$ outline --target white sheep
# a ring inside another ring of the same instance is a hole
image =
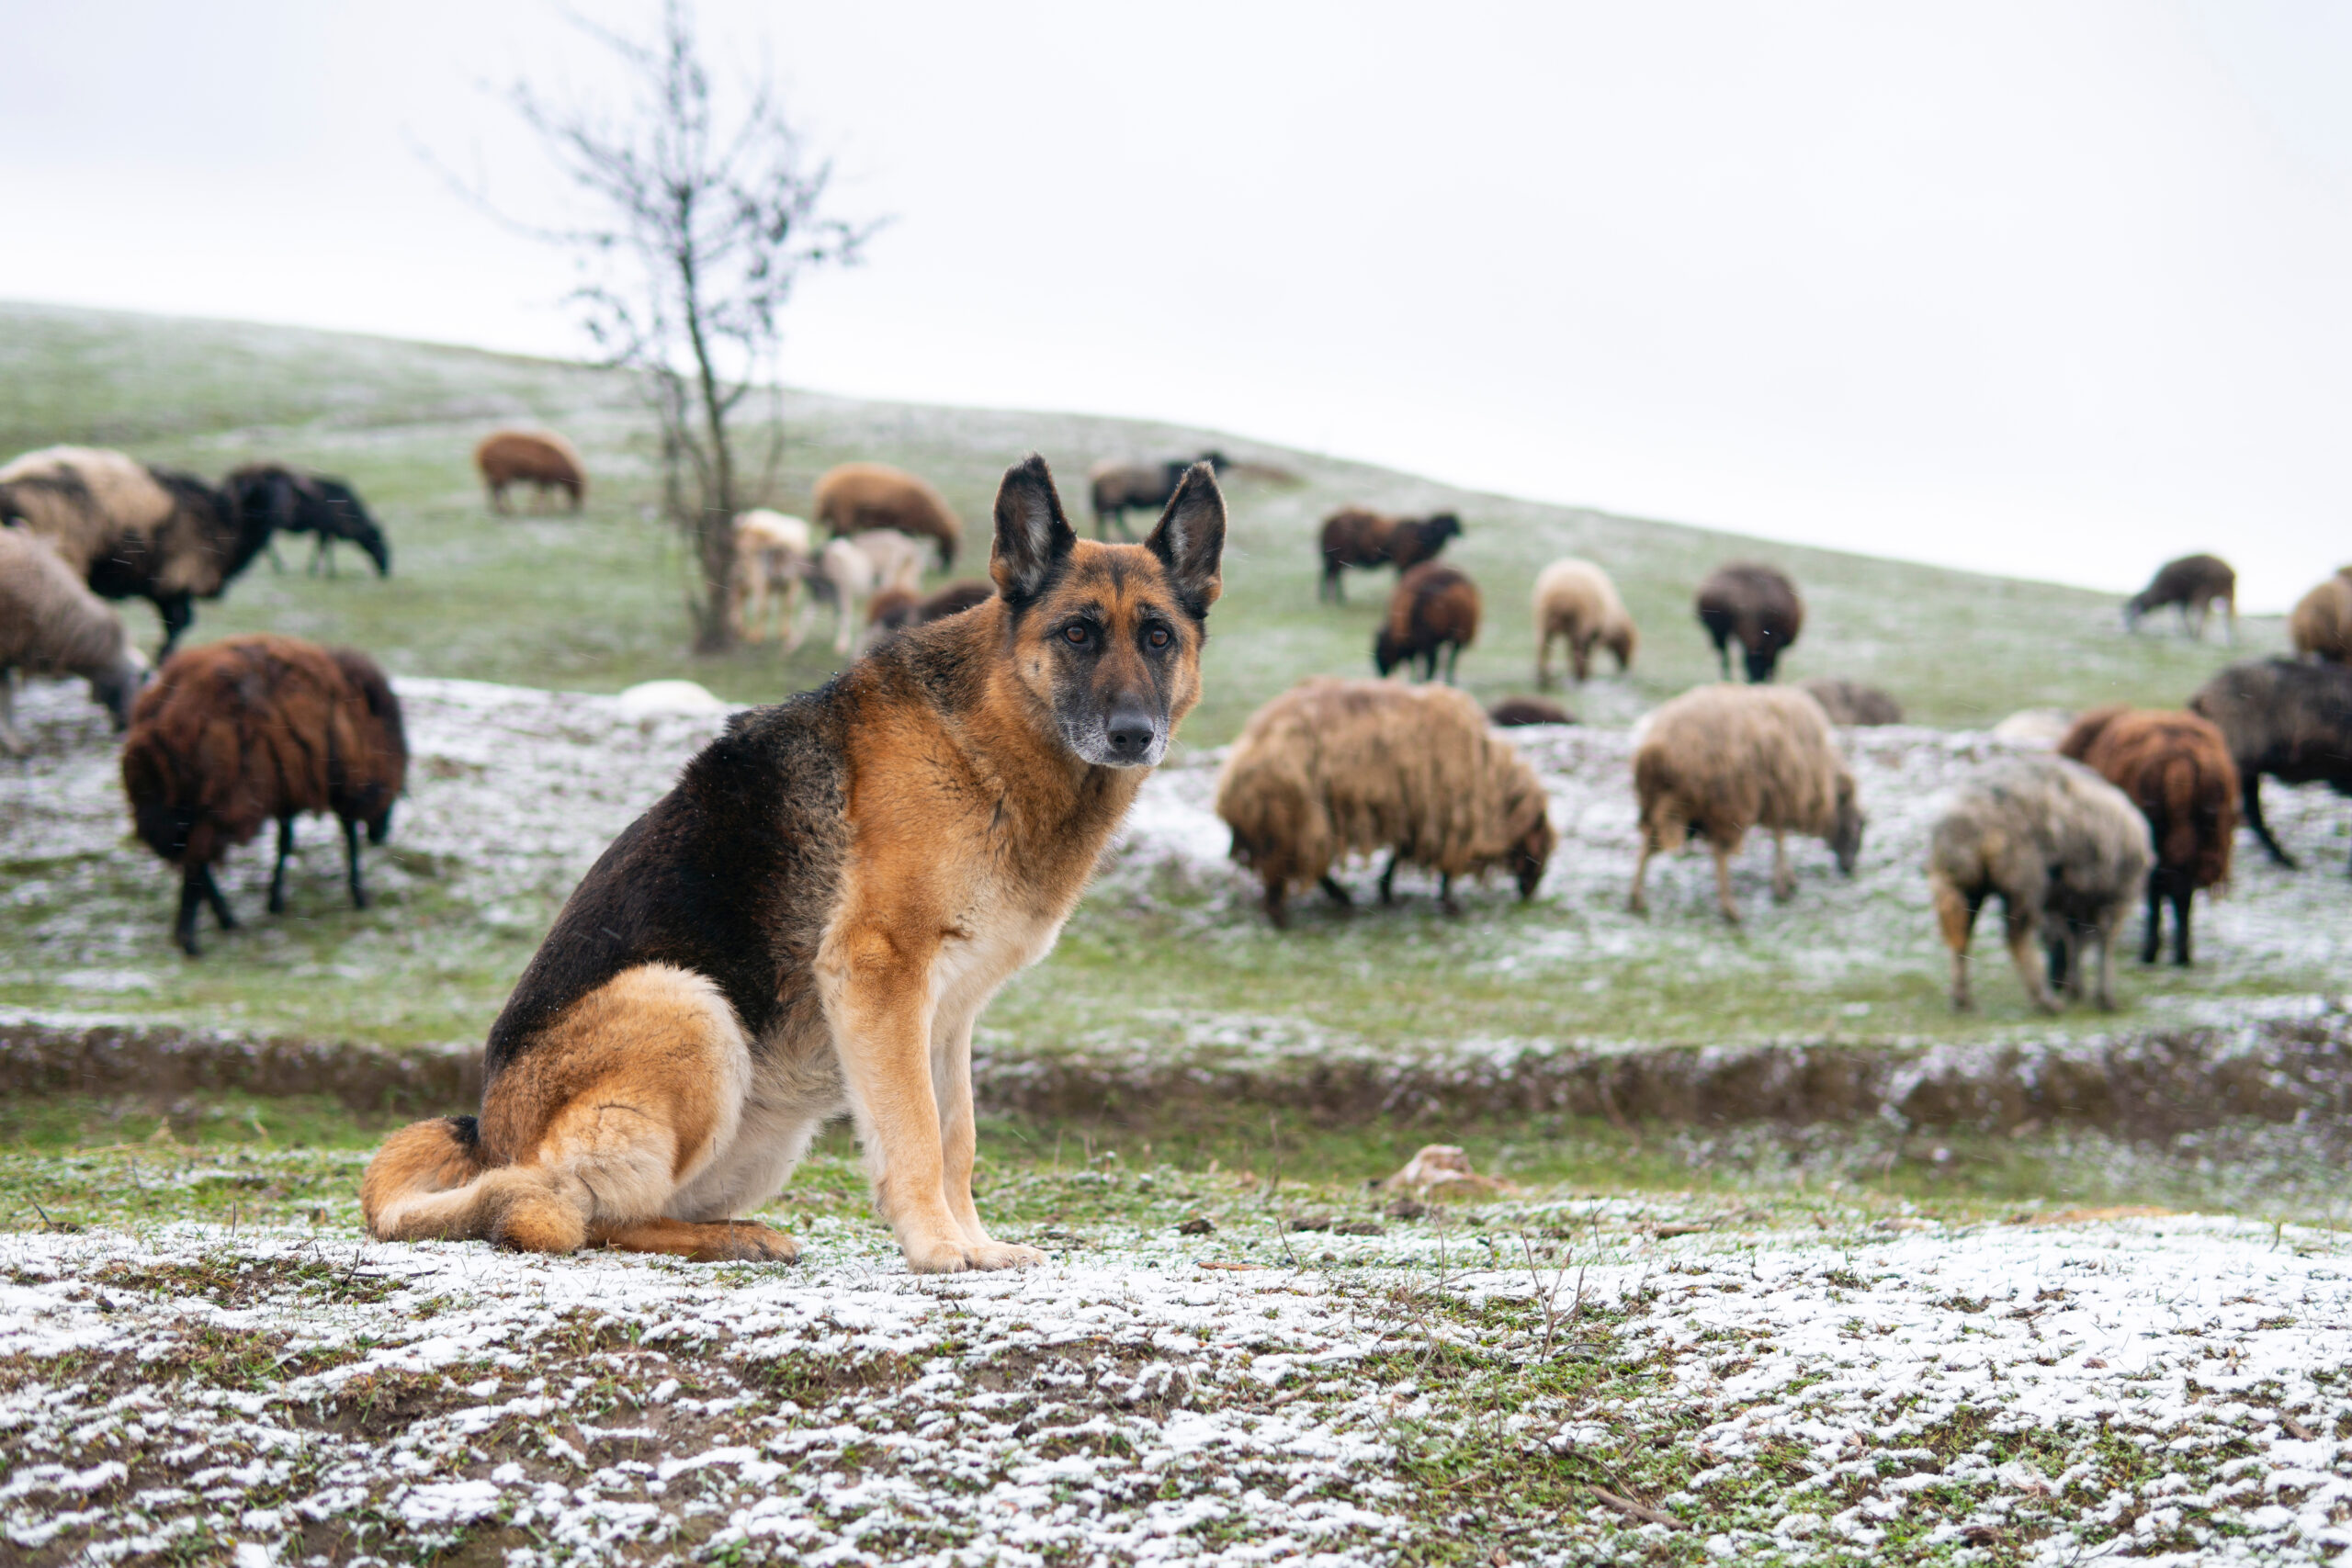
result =
[[[14,694],[18,673],[80,676],[88,682],[93,697],[111,711],[118,731],[128,724],[131,703],[148,671],[146,660],[131,644],[122,620],[78,579],[51,546],[24,528],[0,527],[0,746],[21,757],[28,749],[14,727]]]
[[[814,597],[833,601],[841,617],[833,649],[837,655],[848,656],[855,645],[859,622],[858,606],[873,593],[890,587],[912,592],[920,587],[924,554],[921,541],[891,529],[874,529],[830,541],[817,556],[808,574]]]
[[[813,530],[808,521],[761,508],[740,513],[733,525],[734,559],[730,605],[738,634],[750,643],[765,640],[772,600],[775,606],[775,620],[787,651],[797,649],[802,637],[798,622],[799,592],[813,558]]]
[[[1533,618],[1538,636],[1536,679],[1540,689],[1551,685],[1550,652],[1555,637],[1566,642],[1575,680],[1580,683],[1589,679],[1593,648],[1603,645],[1612,652],[1620,674],[1628,668],[1638,641],[1635,627],[1608,572],[1590,561],[1569,558],[1555,561],[1539,574],[1532,592]]]

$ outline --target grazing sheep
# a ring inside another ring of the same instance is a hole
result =
[[[878,590],[867,603],[865,620],[870,634],[901,630],[914,624],[922,602],[913,591],[893,586]]]
[[[960,519],[935,487],[910,473],[879,463],[857,462],[837,466],[820,476],[814,488],[812,506],[815,518],[835,538],[884,529],[935,541],[940,570],[952,568],[964,532]]]
[[[1384,677],[1398,666],[1420,660],[1425,680],[1436,678],[1439,651],[1445,649],[1445,682],[1453,684],[1459,651],[1476,639],[1482,604],[1476,584],[1462,572],[1439,563],[1423,562],[1402,574],[1393,593],[1383,626],[1376,635],[1374,656],[1376,670]]]
[[[1836,726],[1867,727],[1902,724],[1904,716],[1899,702],[1882,689],[1841,678],[1814,677],[1799,682],[1797,688],[1819,702]]]
[[[267,901],[272,914],[284,911],[287,863],[294,849],[294,818],[303,812],[333,812],[345,829],[349,891],[355,907],[368,907],[359,852],[360,828],[378,845],[387,837],[394,801],[403,786],[407,752],[399,704],[378,666],[362,653],[260,633],[191,649],[167,660],[136,704],[122,759],[122,774],[137,835],[184,875],[175,935],[188,956],[199,955],[195,930],[199,904],[209,904],[222,930],[237,925],[210,869],[231,847],[250,842],[271,818],[278,824],[277,858]]]
[[[2075,716],[2071,711],[2054,708],[2033,708],[2019,711],[2008,716],[1995,725],[1989,732],[1992,739],[2011,745],[2047,750],[2054,750],[2071,729]]]
[[[839,655],[847,656],[855,645],[855,629],[859,604],[879,591],[897,588],[911,593],[919,585],[922,565],[922,547],[904,534],[879,528],[830,541],[819,554],[808,575],[813,598],[832,602],[837,607],[840,620],[833,649]]]
[[[339,540],[357,545],[376,565],[379,577],[390,577],[390,547],[381,530],[347,481],[328,476],[302,473],[274,463],[243,466],[228,476],[223,487],[242,512],[266,515],[274,536],[268,547],[273,564],[282,570],[274,541],[275,534],[307,533],[314,536],[313,553],[308,570],[317,575],[323,561],[326,576],[336,576],[333,547]]]
[[[970,609],[996,596],[994,583],[981,581],[965,581],[948,584],[927,598],[919,599],[911,590],[894,586],[877,590],[868,605],[866,617],[870,631],[882,635],[927,624]]]
[[[1096,463],[1090,471],[1091,497],[1098,540],[1107,540],[1107,527],[1114,525],[1125,538],[1134,539],[1125,515],[1131,507],[1155,512],[1167,506],[1186,472],[1197,463],[1208,463],[1215,473],[1222,474],[1232,464],[1222,453],[1212,449],[1193,458],[1163,462],[1128,462],[1112,459]]]
[[[915,625],[925,625],[974,608],[994,597],[997,592],[994,582],[985,580],[967,580],[945,584],[922,602],[914,619]]]
[[[1987,898],[1997,895],[2003,902],[2007,947],[2029,996],[2039,1010],[2054,1013],[2053,984],[2080,996],[2083,973],[2081,945],[2089,941],[2100,948],[2096,998],[2101,1008],[2113,1008],[2113,942],[2154,861],[2147,822],[2123,793],[2080,763],[2052,755],[2004,758],[1951,793],[1931,833],[1928,870],[1931,899],[1941,934],[1951,953],[1951,1001],[1956,1010],[1971,1008],[1967,951],[1977,914]],[[2032,947],[2038,931],[2047,946],[2050,974]]]
[[[1489,723],[1498,727],[1511,728],[1543,725],[1570,725],[1576,722],[1575,716],[1558,705],[1544,699],[1522,696],[1505,699],[1491,705],[1487,711]]]
[[[730,577],[730,611],[739,637],[753,644],[766,639],[771,604],[775,607],[775,620],[787,651],[797,649],[802,637],[797,617],[800,585],[808,573],[813,557],[813,533],[808,521],[765,509],[754,509],[737,515],[733,526],[734,566]]]
[[[1735,640],[1743,648],[1747,672],[1751,683],[1771,681],[1781,653],[1796,641],[1803,624],[1804,605],[1792,581],[1778,570],[1758,562],[1734,562],[1718,569],[1703,581],[1695,598],[1696,613],[1716,648],[1725,681],[1731,677],[1728,646]]]
[[[1333,513],[1323,525],[1318,546],[1324,566],[1317,598],[1344,604],[1342,571],[1348,568],[1368,568],[1395,564],[1401,571],[1438,555],[1448,539],[1461,536],[1463,526],[1455,513],[1442,513],[1419,519],[1405,518],[1352,507]]]
[[[131,643],[119,616],[90,592],[47,542],[23,528],[0,528],[0,745],[19,757],[28,750],[14,727],[14,693],[18,673],[82,677],[88,682],[93,698],[107,708],[119,732],[127,724],[132,701],[145,675],[147,663]]]
[[[1770,830],[1774,841],[1773,896],[1784,901],[1795,892],[1784,842],[1791,830],[1828,841],[1842,874],[1852,874],[1865,825],[1852,777],[1840,758],[1821,705],[1800,692],[1719,684],[1694,688],[1660,706],[1644,722],[1633,762],[1643,840],[1628,904],[1634,913],[1646,913],[1644,880],[1652,856],[1679,848],[1690,835],[1706,838],[1713,854],[1720,909],[1735,924],[1741,919],[1732,897],[1728,867],[1751,828]]]
[[[2213,722],[2222,732],[2240,779],[2244,819],[2278,864],[2292,869],[2297,863],[2278,842],[2262,817],[2258,781],[2266,773],[2290,785],[2323,781],[2339,794],[2352,795],[2352,666],[2312,663],[2275,659],[2232,665],[2212,678],[2189,700],[2189,710]]]
[[[2124,603],[2121,613],[2126,632],[2134,631],[2141,617],[2165,605],[2177,605],[2183,629],[2200,642],[2212,604],[2218,601],[2224,605],[2226,639],[2234,644],[2234,571],[2223,559],[2209,554],[2196,554],[2170,561],[2160,568],[2148,586]],[[2196,619],[2192,629],[2189,619],[2192,610]]]
[[[1422,519],[1398,519],[1388,533],[1387,547],[1389,559],[1402,573],[1440,555],[1448,540],[1463,536],[1463,525],[1457,515],[1450,512],[1434,513]]]
[[[1438,871],[1443,908],[1459,914],[1453,894],[1453,878],[1505,866],[1515,875],[1523,899],[1533,896],[1556,841],[1540,780],[1510,743],[1491,734],[1485,716],[1466,694],[1442,688],[1412,688],[1373,681],[1312,677],[1261,707],[1249,721],[1220,773],[1215,808],[1232,831],[1231,857],[1260,875],[1267,915],[1278,929],[1287,924],[1284,901],[1290,887],[1317,884],[1340,906],[1352,902],[1331,871],[1350,852],[1392,852],[1379,884],[1382,903],[1393,902],[1393,877],[1401,861]]]
[[[1628,668],[1638,641],[1635,628],[1607,571],[1592,562],[1570,558],[1553,562],[1539,574],[1532,592],[1533,619],[1539,635],[1535,680],[1540,689],[1551,686],[1550,651],[1555,638],[1566,642],[1574,678],[1579,684],[1589,679],[1593,648],[1600,646],[1609,649],[1622,675]]]
[[[504,516],[509,511],[504,495],[509,485],[528,483],[540,497],[559,490],[570,496],[570,511],[577,514],[584,506],[585,473],[580,455],[568,440],[556,433],[501,430],[485,438],[475,449],[475,462],[483,479],[492,511]]]
[[[2240,785],[2225,739],[2212,722],[2188,713],[2130,709],[2120,705],[2086,713],[2058,747],[2060,755],[2081,762],[2123,791],[2147,820],[2155,858],[2146,884],[2146,921],[2141,962],[2154,964],[2160,948],[2160,906],[2168,899],[2175,913],[2175,964],[2184,967],[2191,963],[2191,901],[2196,891],[2228,880]]]
[[[2346,567],[2312,588],[2296,605],[2290,618],[2290,638],[2299,656],[2338,664],[2352,664],[2352,567]]]
[[[156,606],[166,630],[162,651],[167,654],[193,620],[193,599],[217,599],[268,541],[269,518],[237,507],[232,498],[191,474],[137,462],[120,452],[59,446],[25,455],[0,468],[0,523],[17,523],[48,540],[73,570],[104,599],[144,597]]]

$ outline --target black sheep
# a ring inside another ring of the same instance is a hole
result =
[[[2278,842],[2263,818],[2259,795],[2259,777],[2267,773],[2288,784],[2327,783],[2339,794],[2352,795],[2352,667],[2275,659],[2232,665],[2212,678],[2190,699],[2188,709],[2215,724],[2222,732],[2238,772],[2245,821],[2276,863],[2291,869],[2297,863]]]
[[[338,540],[356,545],[372,559],[380,578],[390,575],[390,550],[385,536],[350,485],[340,478],[299,472],[276,464],[256,464],[239,468],[229,476],[225,485],[242,509],[267,516],[275,533],[308,533],[314,536],[314,548],[308,570],[316,575],[323,560],[328,576],[334,576],[334,545]],[[281,566],[272,544],[272,561]]]

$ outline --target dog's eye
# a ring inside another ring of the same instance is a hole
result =
[[[1073,624],[1066,628],[1063,634],[1067,641],[1075,646],[1082,646],[1087,642],[1089,636],[1089,628],[1082,623]]]
[[[1168,628],[1155,626],[1146,634],[1148,646],[1156,649],[1167,648],[1173,638]]]

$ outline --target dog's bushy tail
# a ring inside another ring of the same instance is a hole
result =
[[[379,1240],[475,1239],[485,1235],[490,1220],[474,1190],[487,1167],[481,1149],[476,1118],[463,1115],[413,1123],[390,1136],[368,1164],[360,1185],[363,1214],[368,1233]]]

